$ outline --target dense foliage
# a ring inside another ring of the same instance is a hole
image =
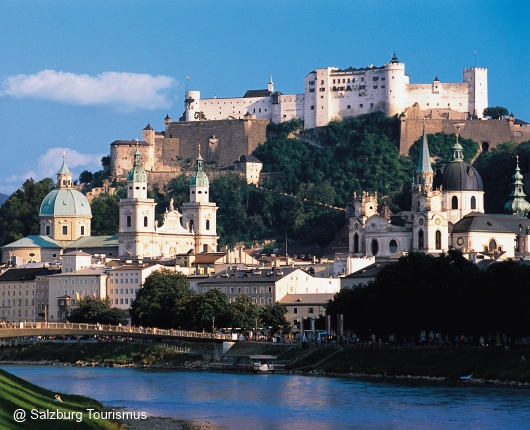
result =
[[[152,272],[146,279],[142,288],[137,293],[130,311],[133,324],[138,325],[167,329],[174,328],[180,328],[191,329],[193,326],[193,319],[190,305],[194,292],[189,286],[187,278],[183,275],[167,269]]]
[[[489,151],[482,154],[476,161],[475,166],[482,178],[484,187],[485,197],[485,213],[504,213],[504,205],[509,200],[509,196],[513,189],[512,184],[516,166],[516,157],[519,156],[519,165],[522,174],[526,176],[530,171],[530,140],[522,143],[508,142],[501,144]],[[525,186],[525,191],[529,196],[530,190]]]
[[[399,133],[399,121],[394,117],[388,118],[382,113],[374,113],[339,122],[331,122],[328,127],[324,127],[302,137],[313,144],[289,137],[287,132],[279,133],[254,151],[254,155],[263,162],[265,172],[282,172],[281,182],[274,185],[278,191],[297,194],[302,183],[308,186],[312,183],[317,188],[326,183],[330,185],[334,192],[328,197],[333,204],[344,207],[352,198],[353,192],[376,191],[387,199],[387,203],[396,209],[400,201],[404,184],[409,184],[413,165],[408,158],[400,156],[398,151]]]
[[[483,114],[484,116],[488,116],[492,119],[499,119],[508,116],[508,111],[506,108],[498,106],[494,106],[496,107],[488,107],[484,109]]]
[[[412,253],[383,268],[374,282],[342,290],[330,301],[326,311],[329,315],[344,314],[344,327],[362,335],[376,334],[379,338],[392,334],[400,336],[417,336],[423,330],[455,335],[496,335],[497,331],[513,337],[530,334],[530,317],[527,310],[530,305],[530,267],[512,262],[494,263],[482,272],[455,250],[448,254],[437,257],[420,253]]]
[[[127,311],[112,306],[109,298],[104,299],[88,297],[84,297],[77,301],[77,305],[71,312],[68,317],[69,321],[74,323],[107,324],[115,325],[122,324],[127,324],[128,320]]]
[[[20,239],[28,235],[34,235],[39,234],[39,215],[41,203],[45,197],[51,190],[53,186],[53,182],[49,177],[38,182],[31,179],[26,180],[21,187],[8,198],[0,208],[0,245],[4,245]]]

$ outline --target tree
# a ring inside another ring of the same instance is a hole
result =
[[[116,195],[112,196],[108,194],[103,194],[94,198],[91,204],[92,217],[91,224],[91,234],[95,236],[100,235],[113,235],[117,233],[119,229],[119,214],[118,199]]]
[[[93,324],[98,323],[115,325],[122,324],[124,325],[128,323],[128,318],[127,311],[112,306],[109,298],[102,299],[98,298],[94,298],[86,296],[82,298],[77,302],[77,306],[73,309],[68,317],[69,322],[82,323],[89,323]]]
[[[287,333],[290,329],[290,325],[287,319],[286,320],[287,308],[281,304],[277,302],[274,304],[268,304],[262,309],[261,314],[261,319],[263,326],[271,326],[271,332],[275,333],[280,329]]]
[[[84,170],[79,176],[79,183],[83,184],[83,183],[87,184],[92,182],[93,178],[93,174],[87,170]]]
[[[507,109],[503,107],[497,106],[493,107],[489,107],[485,108],[483,112],[483,116],[487,116],[491,118],[492,119],[499,119],[508,116],[509,113]]]
[[[196,295],[194,309],[198,324],[202,328],[211,328],[213,333],[217,324],[218,327],[224,327],[228,324],[230,306],[228,296],[224,293],[217,289],[210,289],[208,292],[202,295]]]
[[[0,208],[0,246],[7,244],[32,234],[39,234],[39,211],[42,202],[53,186],[53,182],[49,177],[38,182],[31,179],[26,180],[21,187],[10,196],[3,204]]]
[[[166,328],[191,328],[193,324],[193,317],[191,310],[190,302],[195,293],[189,286],[187,278],[183,275],[172,271],[168,269],[161,269],[150,274],[146,279],[143,286],[138,292],[131,308],[131,315],[133,324],[151,327]]]
[[[253,330],[260,325],[260,312],[257,304],[253,303],[252,299],[249,295],[240,294],[230,305],[230,310],[232,327],[247,330]]]

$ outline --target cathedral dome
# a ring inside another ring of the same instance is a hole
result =
[[[444,168],[441,183],[443,191],[483,191],[483,185],[481,176],[474,167],[467,163],[462,161],[453,161]]]
[[[445,191],[483,191],[483,185],[481,176],[476,169],[466,162],[464,163],[463,148],[458,141],[458,133],[456,136],[456,142],[453,148],[454,153],[452,162],[445,166],[441,180],[442,190]]]
[[[90,217],[92,216],[90,204],[85,196],[80,192],[74,189],[62,188],[51,190],[41,204],[39,216],[43,217],[54,216],[75,216]]]

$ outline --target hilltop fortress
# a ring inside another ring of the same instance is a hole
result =
[[[407,154],[410,147],[422,134],[425,118],[428,133],[454,133],[458,129],[462,137],[476,140],[485,151],[505,141],[523,142],[530,139],[530,126],[512,117],[499,120],[482,120],[482,113],[488,105],[488,86],[487,69],[474,67],[463,69],[463,82],[445,83],[436,78],[429,84],[411,84],[403,63],[394,54],[389,63],[382,66],[340,69],[332,67],[314,69],[304,79],[304,92],[299,94],[284,94],[275,90],[271,75],[266,89],[247,91],[242,98],[201,98],[200,91],[186,91],[183,116],[176,123],[166,116],[164,132],[156,132],[149,124],[143,131],[143,140],[138,143],[151,183],[167,181],[182,169],[186,170],[185,163],[196,153],[197,143],[202,143],[205,150],[203,155],[206,164],[214,163],[221,168],[231,166],[241,155],[248,155],[266,140],[266,126],[270,121],[278,123],[297,118],[304,120],[304,129],[317,129],[332,122],[379,111],[389,116],[397,115],[400,120],[400,153]],[[111,143],[111,173],[117,178],[123,178],[131,168],[136,141],[117,141]]]

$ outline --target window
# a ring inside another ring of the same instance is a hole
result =
[[[471,209],[476,209],[476,200],[475,196],[472,196],[471,199]]]
[[[363,108],[363,104],[360,104],[359,107],[362,108]]]
[[[372,239],[371,246],[372,256],[376,256],[378,254],[379,246],[377,239]]]
[[[249,292],[249,287],[244,287],[244,292],[247,293]]]
[[[309,309],[308,307],[308,312],[309,314],[313,314],[314,312],[314,308],[310,307]]]
[[[62,233],[63,235],[67,235],[68,233],[68,227],[66,226],[62,226]]]
[[[189,222],[189,231],[191,234],[194,230],[194,222],[195,221],[191,220]]]
[[[438,229],[435,234],[435,246],[437,250],[441,250],[442,249],[441,240],[441,233]]]
[[[210,230],[210,220],[206,220],[206,230]]]
[[[298,307],[294,307],[293,309],[293,313],[296,314],[297,314],[298,309],[296,308]]]
[[[497,245],[495,240],[493,239],[491,239],[489,243],[488,250],[491,251],[496,251],[497,249]]]
[[[451,208],[454,209],[458,209],[458,198],[457,196],[453,196],[452,199]]]
[[[424,248],[424,235],[423,230],[420,230],[418,233],[418,250],[423,250]]]
[[[131,216],[127,216],[126,221],[126,225],[127,227],[131,227],[132,223],[131,218]]]
[[[45,235],[49,236],[50,234],[51,236],[51,228],[50,226],[46,226],[45,229]]]
[[[312,110],[314,110],[314,105],[313,105],[309,108]]]
[[[83,237],[85,234],[85,226],[81,226],[81,230],[80,233]]]
[[[398,249],[398,245],[396,240],[392,239],[389,243],[389,250],[391,254],[395,254],[396,253]]]
[[[146,216],[144,216],[144,227],[148,227],[148,217]]]

